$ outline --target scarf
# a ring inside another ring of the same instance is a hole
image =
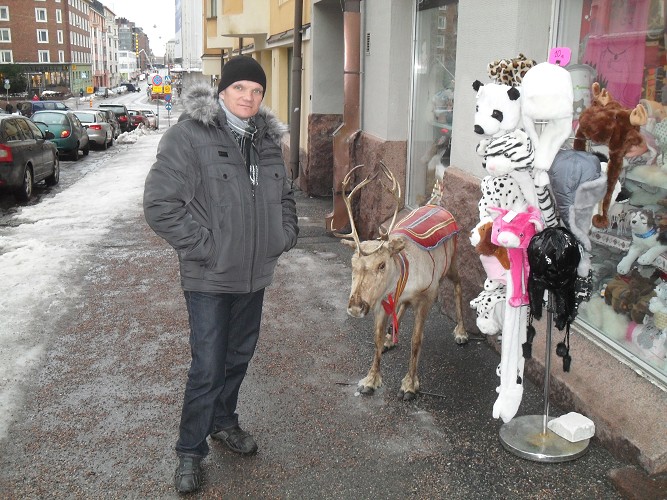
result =
[[[228,124],[240,148],[243,157],[245,161],[249,176],[252,185],[256,186],[258,182],[258,163],[257,152],[254,146],[253,142],[257,129],[252,118],[244,120],[231,113],[226,107],[223,100],[219,99],[220,106],[225,113]]]

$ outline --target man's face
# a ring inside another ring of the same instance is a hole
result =
[[[247,119],[255,116],[258,112],[263,98],[264,92],[262,86],[255,82],[242,80],[232,84],[220,92],[219,96],[223,99],[226,108],[234,115],[242,119]]]

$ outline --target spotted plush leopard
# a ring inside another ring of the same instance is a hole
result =
[[[487,71],[489,77],[497,83],[507,85],[513,87],[517,87],[521,85],[523,78],[528,70],[536,64],[536,61],[527,58],[524,54],[520,53],[516,58],[510,59],[502,59],[494,61],[488,64]]]

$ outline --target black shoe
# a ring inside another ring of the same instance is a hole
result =
[[[202,481],[202,470],[200,465],[201,459],[200,457],[180,456],[178,466],[176,469],[174,477],[174,483],[176,490],[180,493],[188,493],[196,491],[201,487]]]
[[[258,447],[252,436],[237,425],[235,426],[217,431],[211,434],[212,438],[220,441],[227,446],[230,450],[243,455],[250,455],[257,452]]]

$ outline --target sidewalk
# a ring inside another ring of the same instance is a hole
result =
[[[434,309],[427,320],[420,372],[423,393],[409,404],[395,398],[407,364],[411,315],[407,315],[399,348],[383,357],[384,386],[372,397],[356,396],[356,384],[367,372],[372,355],[371,318],[351,319],[345,312],[350,281],[349,249],[325,233],[322,221],[331,206],[330,200],[312,199],[299,192],[297,196],[301,228],[299,245],[280,260],[273,285],[268,289],[259,346],[240,396],[239,411],[242,425],[256,436],[260,449],[256,457],[238,457],[213,442],[205,466],[205,486],[197,498],[375,499],[380,498],[530,498],[621,499],[608,476],[609,471],[625,467],[594,439],[586,455],[570,463],[546,464],[523,460],[505,451],[498,439],[501,423],[490,416],[496,395],[498,354],[484,341],[472,341],[465,347],[456,346],[452,336],[453,323]],[[182,395],[189,361],[187,320],[173,251],[147,228],[137,207],[130,207],[138,212],[133,222],[119,223],[91,254],[81,256],[80,290],[72,290],[72,302],[63,319],[45,323],[43,335],[50,342],[40,370],[25,392],[26,397],[10,431],[11,439],[0,444],[0,490],[5,498],[177,498],[172,485],[175,443]],[[540,414],[543,407],[542,390],[527,381],[520,414]],[[554,417],[562,412],[552,405]]]

